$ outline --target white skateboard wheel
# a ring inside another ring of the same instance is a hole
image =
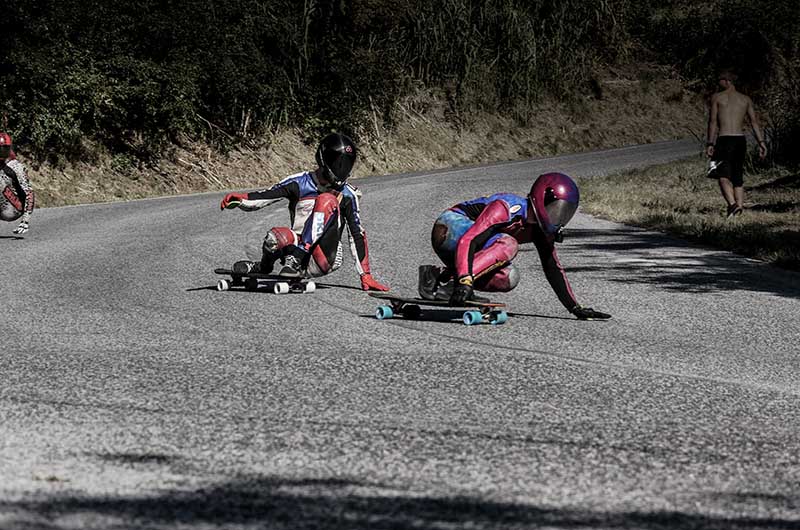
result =
[[[311,293],[315,292],[316,288],[316,286],[315,282],[311,281],[310,281],[305,284],[305,287],[304,292],[307,293]]]
[[[223,279],[222,279],[220,280],[219,280],[216,287],[218,291],[226,291],[230,289],[230,284],[227,280]]]
[[[274,294],[287,294],[290,290],[289,284],[285,282],[278,282],[274,284],[273,290]]]

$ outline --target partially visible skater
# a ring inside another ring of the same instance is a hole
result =
[[[13,149],[13,143],[10,135],[0,131],[0,219],[7,222],[21,221],[13,231],[14,234],[22,235],[28,231],[35,201],[34,194],[26,174],[25,166],[18,161]]]

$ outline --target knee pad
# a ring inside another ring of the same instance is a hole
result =
[[[508,291],[512,290],[519,284],[521,276],[517,267],[513,264],[509,264],[505,269],[507,271],[507,275]]]
[[[480,291],[501,292],[507,292],[512,290],[519,284],[520,278],[520,274],[517,268],[514,264],[509,264],[497,270],[495,273],[479,278],[475,283],[475,288]]]
[[[5,221],[13,221],[21,217],[23,212],[19,211],[7,202],[3,202],[5,203],[0,204],[0,220]]]
[[[263,251],[266,252],[273,253],[283,248],[288,245],[296,245],[298,240],[296,235],[289,227],[273,227],[267,234],[264,239],[263,246]]]
[[[6,187],[0,196],[0,219],[4,221],[13,221],[19,218],[23,213],[23,206],[21,201],[11,189],[10,187]]]

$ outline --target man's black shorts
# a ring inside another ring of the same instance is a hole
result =
[[[745,136],[741,135],[737,136],[721,136],[717,139],[711,164],[709,168],[708,178],[729,178],[734,187],[739,187],[743,185],[743,170],[747,146]]]

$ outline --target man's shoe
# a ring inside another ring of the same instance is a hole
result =
[[[246,260],[241,260],[243,261],[238,261],[233,264],[232,271],[238,274],[245,274],[256,273],[260,272],[260,263]]]

